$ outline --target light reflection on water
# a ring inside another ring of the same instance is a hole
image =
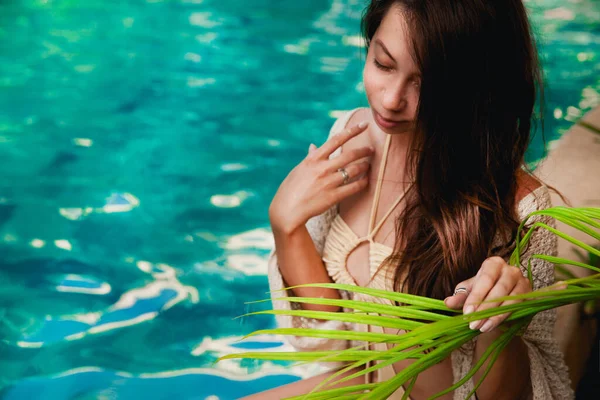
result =
[[[150,271],[144,271],[151,273],[156,280],[149,283],[146,286],[132,289],[122,294],[117,302],[105,310],[96,312],[71,315],[63,315],[57,318],[48,315],[38,329],[17,341],[18,346],[28,348],[37,348],[65,340],[69,341],[82,339],[88,334],[95,334],[129,326],[154,319],[161,313],[185,300],[189,300],[193,304],[197,304],[199,300],[196,288],[183,286],[177,279],[174,271],[170,266],[162,265],[155,270],[153,265],[149,267]],[[89,294],[108,294],[110,290],[110,284],[95,282],[91,279],[83,280],[78,277],[69,276],[62,280],[56,290],[62,292]],[[138,266],[148,267],[148,263],[138,262]]]
[[[366,104],[361,79],[363,57],[358,29],[363,0],[285,2],[252,2],[204,0],[107,1],[26,0],[0,3],[0,88],[0,137],[3,177],[0,193],[0,243],[3,255],[0,271],[0,386],[3,399],[62,399],[85,393],[84,398],[173,398],[231,399],[318,373],[320,366],[290,368],[286,363],[231,359],[212,365],[219,356],[244,349],[291,351],[281,337],[252,337],[237,343],[246,333],[275,326],[270,316],[234,317],[269,307],[266,303],[243,304],[267,297],[266,258],[273,245],[267,217],[268,204],[282,179],[305,154],[309,143],[322,143],[332,122],[342,111]],[[575,120],[599,103],[600,12],[593,1],[529,0],[547,77],[547,139],[557,139]],[[544,152],[539,136],[528,154],[531,162]]]

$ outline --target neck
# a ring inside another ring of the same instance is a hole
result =
[[[382,131],[375,124],[370,132],[371,142],[375,149],[375,153],[373,157],[373,165],[382,166],[381,162],[383,161],[386,140],[391,139],[388,151],[386,165],[383,180],[399,183],[407,182],[409,180],[406,174],[406,163],[408,147],[412,138],[412,133],[408,132],[390,134]],[[373,172],[378,173],[378,170]]]

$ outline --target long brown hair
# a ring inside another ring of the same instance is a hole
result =
[[[535,44],[525,9],[521,0],[490,1],[479,0],[373,0],[363,13],[361,28],[368,47],[386,12],[398,9],[407,20],[412,44],[412,56],[422,75],[420,96],[416,114],[416,133],[408,153],[407,170],[414,183],[408,193],[406,206],[396,222],[396,241],[393,254],[385,261],[395,265],[394,290],[439,299],[452,295],[456,284],[475,275],[486,258],[492,255],[506,255],[515,236],[518,220],[516,208],[517,178],[524,163],[525,152],[530,141],[536,96],[540,92],[540,121],[543,121],[543,81]],[[502,245],[494,247],[495,235],[500,235]]]

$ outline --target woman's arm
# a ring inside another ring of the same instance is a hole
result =
[[[552,400],[573,399],[574,395],[564,357],[553,334],[556,321],[556,308],[537,313],[529,324],[522,336],[516,336],[504,350],[477,391],[479,400],[494,399],[515,399]],[[533,278],[533,291],[555,284],[554,267],[550,262],[530,257],[535,254],[557,255],[557,236],[545,229],[537,228],[532,235],[526,250],[522,255],[520,269],[523,276],[527,276],[527,266],[530,259]],[[480,335],[463,347],[465,354],[458,351],[452,353],[454,376],[454,383],[462,378],[476,363],[498,333],[496,329]],[[522,218],[534,211],[548,208],[552,206],[548,189],[543,187],[519,205],[519,214]],[[462,400],[471,391],[482,375],[487,363],[468,382],[455,390],[454,400]],[[528,221],[528,225],[538,222],[542,222],[554,227],[554,220],[546,216],[534,216]]]
[[[303,310],[302,303],[286,301],[286,297],[291,297],[296,295],[291,289],[281,290],[291,285],[282,277],[278,254],[274,248],[269,257],[268,266],[268,274],[273,310]],[[344,322],[331,320],[321,320],[299,316],[275,315],[276,323],[279,328],[307,328],[325,330],[351,330],[350,325]],[[350,341],[322,338],[286,335],[284,339],[298,351],[316,351],[343,350],[348,348]],[[314,217],[306,226],[305,233],[311,232],[311,224],[321,230],[327,225],[328,216],[333,211],[329,211],[322,215]],[[297,250],[293,249],[295,242],[301,243],[307,239],[299,235],[293,240],[283,246],[293,250],[285,253],[291,255]],[[335,368],[343,366],[342,362],[333,363],[329,362],[320,364],[327,367]],[[349,300],[349,294],[345,291],[338,291],[339,297]],[[310,293],[298,293],[297,296],[314,296]],[[290,256],[292,264],[295,260]],[[320,237],[314,237],[318,241]],[[312,240],[309,235],[308,240]],[[310,260],[309,256],[306,260]]]
[[[317,250],[305,226],[290,233],[280,230],[275,226],[273,226],[275,245],[278,257],[279,270],[284,282],[289,286],[314,283],[333,283]],[[334,299],[341,299],[338,289],[303,287],[290,289],[295,296]],[[307,303],[299,303],[303,309],[315,311],[323,311],[336,312],[341,310],[339,306],[332,306]]]
[[[531,363],[528,355],[527,346],[522,337],[516,335],[502,352],[496,360],[494,365],[481,385],[477,390],[477,398],[480,400],[492,399],[497,400],[522,400],[531,399],[532,394],[531,389],[531,379],[530,375]],[[503,333],[498,329],[494,329],[493,331],[481,334],[477,338],[474,355],[473,364],[476,364],[490,345]],[[478,382],[483,375],[489,363],[485,363],[473,376],[473,382]]]
[[[350,299],[350,294],[346,291],[338,291],[333,289],[307,288],[280,290],[286,287],[304,283],[331,282],[321,257],[326,237],[332,222],[337,212],[337,206],[335,205],[324,212],[309,219],[303,227],[291,231],[272,226],[275,242],[275,248],[270,254],[268,260],[268,276],[273,308],[277,310],[302,310],[343,311],[333,307],[285,301],[286,297],[296,296],[307,297],[321,297]],[[281,315],[276,315],[277,326],[283,328],[307,328],[327,330],[348,330],[352,328],[346,322],[322,320],[297,316]],[[286,336],[286,340],[294,347],[300,351],[323,350],[341,350],[348,347],[349,341],[331,339],[296,336]],[[336,120],[329,132],[328,140],[337,134],[343,131],[349,118],[355,112],[351,111]],[[342,154],[339,147],[329,158],[334,158]]]
[[[278,310],[301,310],[303,306],[299,303],[286,301],[285,298],[296,295],[290,289],[286,290],[281,290],[289,286],[281,275],[276,251],[274,249],[269,257],[268,268],[268,275],[273,309]],[[320,320],[298,316],[280,315],[275,315],[276,323],[279,328],[306,328],[328,330],[350,330],[350,326],[344,322],[329,320]],[[298,351],[314,351],[343,350],[349,347],[349,342],[344,340],[298,336],[293,336],[289,335],[284,339]],[[340,363],[333,365],[333,363],[322,364],[330,368],[344,365]],[[345,290],[340,292],[342,298],[349,299],[348,294]]]

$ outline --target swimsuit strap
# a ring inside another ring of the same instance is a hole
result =
[[[381,162],[381,166],[378,173],[377,184],[372,206],[369,225],[368,237],[371,242],[372,239],[377,232],[383,225],[385,221],[404,197],[406,194],[406,190],[402,193],[389,210],[376,226],[374,227],[377,209],[383,180],[383,177],[387,162],[387,158],[392,137],[392,135],[388,134],[385,142],[383,158]]]

